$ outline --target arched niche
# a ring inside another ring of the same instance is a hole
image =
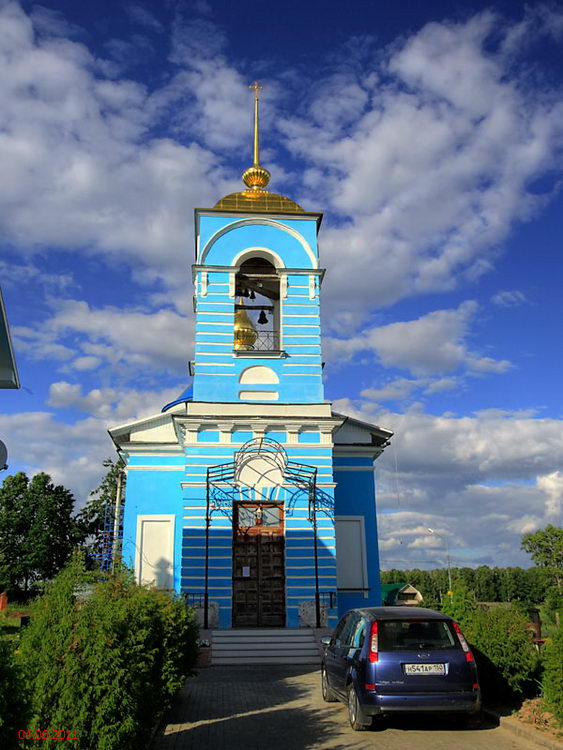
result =
[[[276,268],[269,258],[258,252],[246,254],[237,269],[235,279],[235,350],[260,351],[277,351],[281,350],[280,333],[280,277]],[[279,379],[267,381],[256,381],[256,384],[269,382],[277,384]],[[264,375],[270,368],[263,367],[261,371]]]

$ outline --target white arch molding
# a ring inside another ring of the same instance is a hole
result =
[[[271,368],[261,365],[256,365],[247,368],[241,372],[239,379],[239,383],[243,385],[274,385],[279,384],[279,378],[276,372]]]
[[[202,266],[205,262],[205,258],[213,246],[223,235],[240,227],[255,225],[270,226],[278,229],[290,235],[299,242],[310,259],[313,269],[318,269],[318,261],[313,252],[310,245],[302,235],[292,228],[272,219],[266,218],[247,218],[233,222],[219,230],[211,236],[201,251],[199,262]],[[279,267],[284,267],[282,263]]]
[[[276,269],[285,268],[285,265],[281,257],[274,251],[267,247],[256,246],[252,247],[249,247],[239,252],[232,261],[232,266],[240,267],[244,261],[252,258],[259,257],[272,263]]]

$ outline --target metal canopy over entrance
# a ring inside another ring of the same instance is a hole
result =
[[[234,534],[240,526],[240,515],[244,507],[255,509],[263,519],[268,508],[284,505],[280,498],[282,487],[289,497],[283,509],[285,515],[291,514],[292,508],[298,497],[306,493],[308,501],[308,518],[312,526],[314,551],[316,624],[320,628],[321,614],[319,583],[317,527],[317,510],[328,512],[327,503],[320,500],[317,485],[317,468],[289,460],[283,447],[274,439],[263,437],[248,441],[234,456],[234,461],[207,468],[206,490],[204,628],[208,628],[209,590],[209,541],[211,521],[214,513],[223,513],[234,523]],[[279,566],[280,550],[265,550],[266,556],[271,555],[268,564],[273,570],[273,579],[277,578],[275,571]],[[257,533],[262,525],[261,520],[252,526],[257,532],[254,536],[267,537],[272,535]],[[271,594],[275,610],[276,586],[273,583]],[[257,542],[253,545],[274,543],[273,539]],[[257,586],[261,583],[257,573]]]

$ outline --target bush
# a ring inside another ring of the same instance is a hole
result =
[[[14,662],[13,644],[0,636],[0,737],[2,737],[2,749],[7,750],[18,747],[17,731],[26,727],[28,707],[22,680],[17,666]]]
[[[542,658],[544,670],[542,682],[543,694],[546,706],[554,715],[561,726],[563,726],[563,630],[559,629],[551,640],[545,645]]]
[[[442,612],[448,615],[458,622],[463,630],[471,628],[476,614],[475,596],[462,582],[457,582],[453,584],[452,595],[447,595],[442,602]]]
[[[533,643],[526,618],[512,608],[494,607],[486,611],[476,609],[471,625],[466,626],[466,636],[474,648],[485,700],[507,699],[524,693],[532,684],[539,665],[538,655]]]
[[[22,662],[33,688],[32,703],[33,715],[31,729],[76,729],[77,738],[72,745],[78,750],[127,750],[138,747],[147,737],[159,713],[169,706],[173,696],[195,664],[197,631],[194,614],[180,601],[165,593],[138,586],[126,570],[106,582],[95,584],[89,598],[79,603],[74,593],[89,579],[81,561],[75,561],[57,579],[48,592],[35,606],[30,625],[21,638]],[[45,740],[43,747],[58,747],[57,740]]]

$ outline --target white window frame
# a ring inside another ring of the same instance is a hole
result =
[[[145,514],[141,515],[137,515],[137,523],[135,565],[135,579],[140,586],[141,584],[141,565],[142,543],[142,529],[144,521],[168,521],[171,525],[171,539],[169,553],[170,551],[172,587],[174,586],[175,539],[175,524],[176,516],[173,514]]]

